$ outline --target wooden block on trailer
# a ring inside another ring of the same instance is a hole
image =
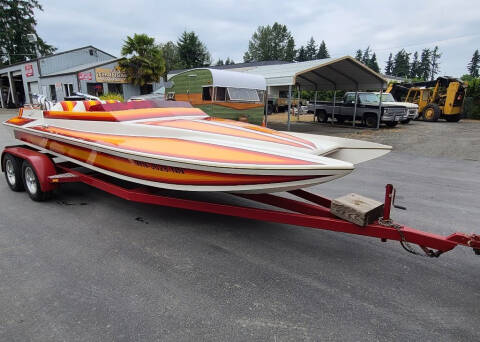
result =
[[[384,204],[375,200],[353,193],[332,200],[330,209],[331,213],[338,217],[360,226],[365,226],[373,222],[382,216]]]

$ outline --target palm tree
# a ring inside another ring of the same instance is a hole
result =
[[[119,61],[120,68],[127,74],[128,81],[136,85],[143,86],[148,83],[158,82],[165,71],[165,60],[164,60],[161,48],[155,44],[155,39],[144,34],[134,34],[133,37],[127,36],[121,51],[121,55],[125,58]]]

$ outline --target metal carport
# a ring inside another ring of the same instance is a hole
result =
[[[316,101],[317,90],[334,90],[334,106],[336,99],[336,90],[354,90],[358,93],[359,90],[367,90],[380,89],[381,94],[386,86],[387,82],[381,75],[349,56],[344,57],[315,60],[303,62],[269,65],[264,65],[248,68],[248,67],[236,70],[231,70],[262,75],[266,80],[268,87],[283,86],[288,86],[288,129],[290,129],[291,101],[292,91],[292,86],[307,90],[315,90],[315,105]],[[355,104],[353,126],[355,126],[356,104]],[[377,129],[379,126],[381,117],[377,117]],[[381,108],[381,95],[379,105]]]

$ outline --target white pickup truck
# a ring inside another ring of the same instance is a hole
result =
[[[392,95],[393,94],[387,93],[383,93],[382,96],[382,104],[387,105],[397,105],[402,107],[406,107],[407,111],[407,118],[403,120],[399,121],[403,124],[407,124],[412,120],[414,120],[418,118],[418,105],[413,103],[405,102],[400,102],[396,101]],[[380,94],[379,92],[376,92],[376,94],[379,99]]]

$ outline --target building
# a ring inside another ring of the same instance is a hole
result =
[[[122,95],[126,100],[132,96],[149,93],[160,86],[160,84],[152,84],[142,88],[128,83],[125,74],[119,70],[118,65],[119,58],[92,46],[87,46],[11,65],[0,67],[0,87],[1,91],[0,102],[1,107],[18,107],[24,104],[33,102],[32,94],[41,94],[54,101],[60,101],[76,92],[86,93],[97,96],[109,93],[117,93]]]

